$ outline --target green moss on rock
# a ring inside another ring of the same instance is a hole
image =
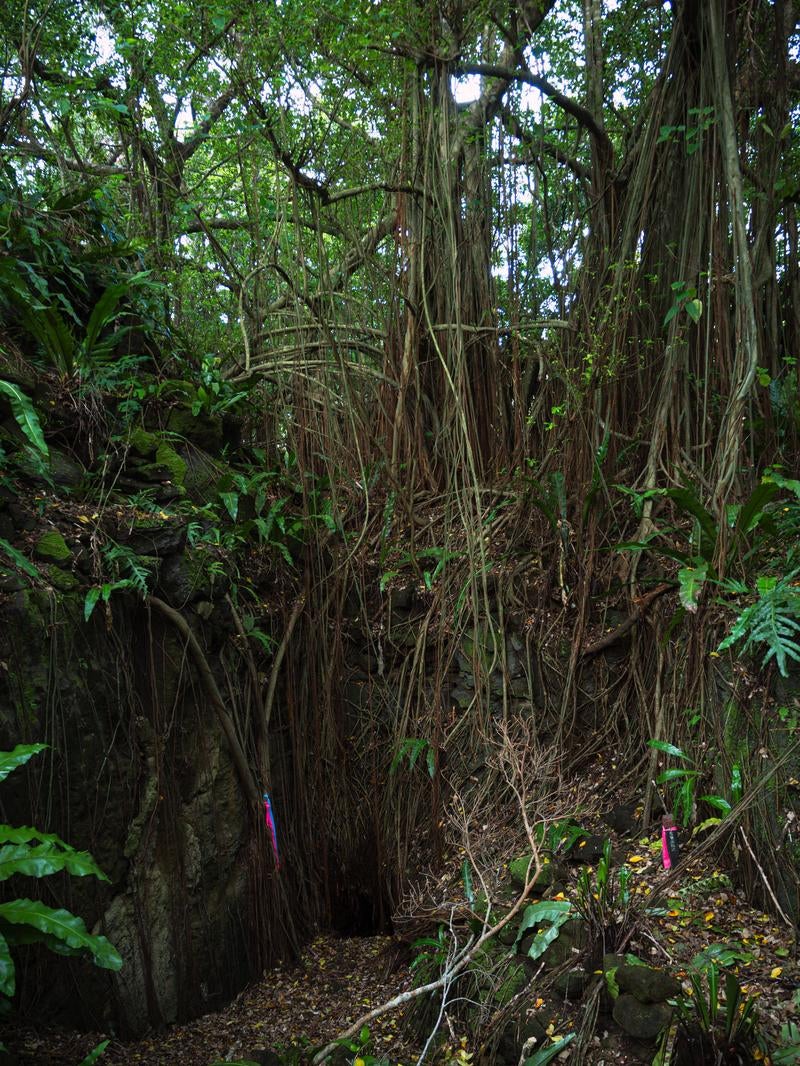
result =
[[[62,535],[55,529],[40,537],[33,551],[37,558],[61,564],[69,562],[72,557],[72,552],[66,543]]]
[[[168,422],[169,430],[182,436],[210,454],[216,454],[221,451],[223,443],[223,427],[222,418],[206,414],[195,415],[189,410],[185,408],[175,408],[170,414]]]
[[[50,564],[47,568],[48,579],[51,585],[57,590],[63,592],[68,592],[72,591],[78,587],[79,583],[77,579],[70,571],[60,569],[58,566]]]
[[[140,427],[131,432],[129,442],[131,449],[139,455],[145,457],[154,455],[162,442],[161,438],[155,433],[149,432]]]
[[[156,463],[165,467],[169,470],[172,482],[178,486],[182,486],[186,475],[187,467],[185,462],[173,447],[163,441],[158,447],[156,451]]]

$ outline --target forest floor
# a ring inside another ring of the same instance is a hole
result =
[[[396,966],[395,940],[385,936],[350,938],[322,934],[309,944],[297,963],[277,966],[247,988],[225,1009],[129,1044],[111,1039],[100,1066],[206,1066],[218,1060],[272,1062],[264,1050],[310,1049],[336,1037],[366,1011],[412,986],[414,976],[407,966]],[[800,1023],[800,980],[795,929],[748,905],[732,885],[731,877],[703,852],[694,857],[688,841],[680,882],[638,926],[628,948],[644,961],[685,978],[692,958],[711,947],[724,945],[738,956],[730,962],[746,994],[757,998],[760,1027],[770,1049],[778,1045],[782,1026]],[[75,1066],[104,1036],[37,1029],[8,1032],[4,1038],[17,1066]],[[628,1039],[608,1016],[600,1015],[593,1041],[578,1061],[570,1048],[562,1054],[566,1061],[604,1066],[652,1062],[656,1049]],[[647,906],[647,898],[656,893],[664,876],[658,837],[616,840],[615,853],[630,871],[631,898]],[[408,1066],[418,1059],[420,1040],[411,1034],[399,1013],[390,1013],[370,1024],[371,1053]],[[579,1027],[583,1009],[581,1002],[571,1003],[534,983],[525,992],[526,1001],[553,1040]],[[491,1064],[492,1058],[460,1041],[459,1023],[454,1017],[442,1034],[450,1042],[451,1056],[436,1059],[452,1063],[470,1061],[457,1055],[459,1046],[478,1063]],[[771,1062],[769,1050],[755,1058]]]

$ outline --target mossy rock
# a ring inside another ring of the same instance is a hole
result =
[[[156,451],[155,462],[169,469],[170,475],[170,479],[176,486],[183,486],[187,470],[187,464],[172,446],[163,441],[158,447]]]
[[[188,408],[179,407],[172,409],[167,424],[170,431],[183,437],[205,451],[213,455],[221,451],[223,444],[223,422],[221,417],[201,413],[195,416]]]
[[[59,564],[66,564],[71,561],[73,553],[66,543],[61,533],[56,530],[52,530],[39,538],[34,549],[34,553],[37,558]]]
[[[644,965],[631,965],[627,963],[618,967],[615,976],[618,987],[623,992],[631,994],[642,1003],[660,1003],[678,995],[681,990],[680,982],[666,971]]]
[[[524,965],[520,963],[512,963],[493,996],[493,1001],[499,1006],[506,1006],[530,981],[532,976]]]
[[[142,428],[137,428],[131,432],[129,439],[130,448],[139,455],[143,457],[150,457],[155,455],[157,450],[162,443],[162,439],[158,434],[147,431]]]
[[[71,571],[59,569],[59,566],[51,564],[47,568],[47,573],[49,582],[57,591],[64,592],[70,592],[79,587],[79,582]]]
[[[581,967],[559,974],[554,981],[554,989],[563,996],[573,1001],[580,999],[588,986],[591,979],[589,973]]]
[[[645,1004],[629,993],[620,995],[614,1006],[613,1015],[614,1021],[630,1036],[637,1040],[653,1042],[670,1022],[672,1015],[672,1008],[662,1003]]]
[[[512,947],[516,942],[519,926],[519,921],[510,921],[507,925],[503,927],[497,935],[497,941],[507,947]]]
[[[533,895],[542,895],[557,881],[566,878],[566,871],[562,865],[554,861],[548,856],[543,856],[542,861],[542,868],[533,882],[532,891]],[[515,858],[509,865],[509,873],[514,884],[521,889],[525,886],[532,853],[528,853]]]
[[[135,476],[148,486],[169,481],[172,491],[171,496],[179,496],[184,494],[183,486],[173,483],[172,469],[162,463],[150,462],[136,467]],[[163,499],[162,495],[157,495],[155,499]]]

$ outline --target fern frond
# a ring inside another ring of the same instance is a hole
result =
[[[719,646],[719,650],[723,650],[738,642],[742,642],[742,650],[747,653],[756,645],[766,646],[762,666],[774,659],[783,677],[788,675],[789,660],[800,662],[800,589],[793,583],[800,571],[796,570],[779,580],[775,578],[763,578],[758,581],[758,600],[744,609],[735,622],[730,633]]]

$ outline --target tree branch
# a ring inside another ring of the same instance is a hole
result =
[[[454,69],[454,73],[465,74],[475,74],[503,79],[508,82],[517,81],[530,85],[536,88],[574,118],[602,144],[610,149],[611,145],[608,136],[593,114],[587,109],[572,99],[566,96],[544,78],[534,74],[528,69],[515,68],[479,63],[458,64]]]
[[[213,675],[208,661],[186,619],[176,610],[157,597],[152,595],[147,598],[147,605],[154,608],[176,627],[185,640],[194,660],[196,668],[205,688],[208,697],[228,742],[230,753],[248,801],[257,807],[261,806],[261,794],[258,788],[235,730],[234,724],[226,708]]]
[[[499,115],[509,133],[534,155],[543,154],[567,166],[578,179],[586,181],[591,180],[591,169],[566,153],[561,148],[542,139],[537,141],[530,132],[523,127],[521,122],[508,106],[504,106],[499,110]]]

